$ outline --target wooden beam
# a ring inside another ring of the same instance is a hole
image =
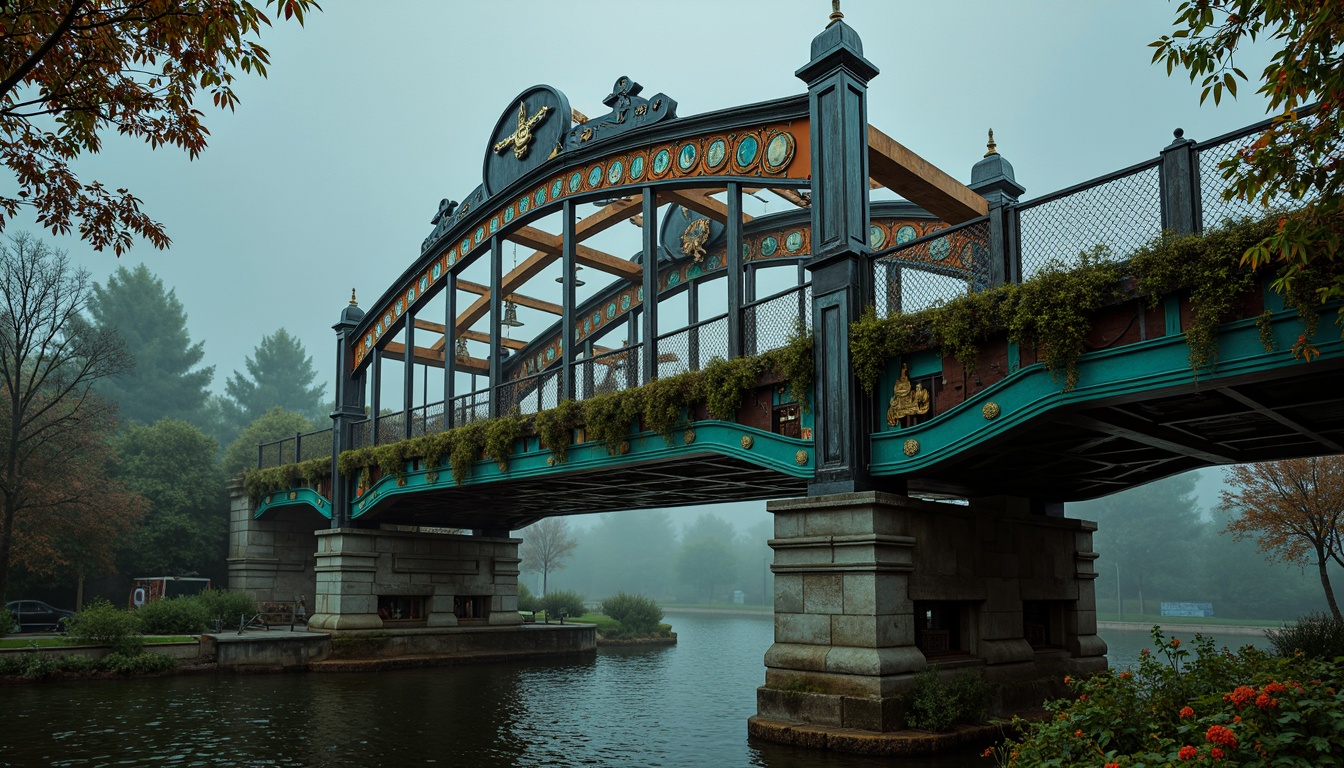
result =
[[[642,272],[640,266],[629,261],[583,245],[578,245],[576,251],[576,259],[579,263],[619,277],[636,280]],[[532,227],[522,227],[506,236],[509,240],[552,256],[558,256],[561,252],[562,238]]]
[[[936,215],[948,224],[954,225],[988,214],[988,204],[984,198],[870,124],[868,131],[869,159],[869,173],[872,178],[903,197]]]
[[[727,205],[711,196],[706,192],[698,190],[669,190],[659,192],[660,202],[664,199],[668,202],[679,204],[721,223],[727,223]],[[751,221],[753,217],[744,213],[743,222]]]
[[[552,314],[561,315],[563,310],[559,305],[523,294],[511,293],[505,296],[506,301],[511,300],[520,306],[527,307]],[[488,286],[458,279],[457,284],[459,289],[482,296],[488,296],[489,290]]]
[[[413,363],[438,368],[444,366],[444,354],[442,349],[433,349],[416,346],[414,352]],[[466,356],[456,357],[456,369],[460,371],[488,374],[489,366],[487,360]],[[405,361],[405,345],[400,342],[389,342],[383,348],[383,354],[385,359]]]

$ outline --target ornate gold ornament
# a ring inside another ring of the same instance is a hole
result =
[[[401,477],[397,479],[397,487],[405,487],[406,483],[406,477]]]
[[[706,254],[705,246],[709,240],[711,227],[708,219],[701,218],[693,221],[688,225],[681,236],[681,250],[684,255],[693,256],[695,264],[701,263]]]
[[[647,113],[648,109],[648,104],[640,104],[635,109],[635,115],[641,116]]]
[[[1001,407],[995,402],[991,401],[985,403],[982,407],[982,415],[987,420],[992,420],[998,417],[1001,412]]]
[[[798,450],[795,456],[796,463],[802,466],[807,464],[809,460],[809,454],[804,450]]]
[[[920,451],[920,443],[914,439],[907,439],[903,445],[904,454],[908,457],[913,457]]]
[[[917,383],[912,390],[908,374],[908,366],[903,363],[900,376],[893,388],[893,395],[890,400],[887,415],[887,422],[889,426],[898,427],[900,419],[907,416],[926,414],[930,408],[930,399],[929,392],[923,388],[922,383]]]
[[[683,436],[684,443],[688,445],[694,443],[696,439],[696,433],[692,430],[687,430]]]
[[[534,136],[532,130],[543,121],[550,113],[550,106],[543,106],[531,117],[527,117],[527,107],[525,101],[520,101],[517,127],[514,133],[493,146],[494,151],[501,154],[511,146],[516,159],[520,160],[524,159],[528,152]],[[465,204],[462,210],[467,210]]]
[[[555,460],[553,456],[548,456],[546,462],[548,467],[553,467],[555,464]]]
[[[748,435],[744,435],[741,439],[741,445],[743,449],[747,450],[751,450],[754,445],[754,440],[752,436]]]
[[[297,492],[295,491],[291,491],[288,496],[289,500],[296,500],[297,498]]]
[[[425,477],[428,484],[434,484],[438,482],[439,478],[439,472],[428,472]]]
[[[624,455],[629,453],[630,449],[630,443],[627,441],[622,441],[619,446],[618,449],[619,454]]]
[[[585,128],[580,134],[580,141],[585,142],[591,139],[593,135],[593,128]]]

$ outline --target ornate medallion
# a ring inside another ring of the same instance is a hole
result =
[[[632,181],[637,180],[642,177],[645,165],[645,158],[641,155],[635,155],[630,161],[629,177]]]
[[[597,188],[601,183],[603,176],[603,169],[600,163],[591,167],[588,173],[587,180],[587,185],[590,189]]]
[[[768,258],[774,255],[778,249],[778,240],[773,236],[766,236],[761,242],[761,255]]]
[[[792,230],[787,233],[784,241],[785,249],[790,253],[796,253],[802,248],[803,242],[803,236],[800,230]]]
[[[916,231],[912,225],[903,225],[896,230],[895,237],[895,241],[897,245],[902,245],[916,239],[917,235]]]
[[[743,449],[747,450],[751,450],[754,445],[754,440],[752,436],[748,435],[744,435],[741,439],[741,445]]]
[[[870,227],[869,237],[870,247],[876,250],[880,250],[885,245],[887,237],[886,230],[879,225],[873,224]]]
[[[512,147],[515,158],[521,161],[528,154],[533,137],[533,129],[543,122],[550,113],[550,106],[542,106],[535,114],[529,118],[525,101],[520,101],[517,127],[512,135],[507,137],[493,146],[494,151],[499,154]]]
[[[951,245],[947,237],[941,237],[928,243],[928,253],[930,258],[935,261],[942,261],[946,259],[951,251]]]
[[[792,136],[788,133],[780,132],[772,135],[767,142],[765,154],[765,166],[767,171],[774,173],[782,172],[790,163],[795,153],[796,145]]]
[[[662,175],[669,169],[671,161],[670,151],[666,148],[658,150],[653,159],[652,166],[652,172],[656,175]]]
[[[795,460],[798,465],[803,466],[807,464],[809,460],[809,456],[806,450],[799,450],[795,455]]]
[[[678,152],[677,160],[677,164],[680,170],[684,172],[689,172],[695,165],[698,155],[698,150],[695,144],[688,143],[681,146]]]
[[[550,190],[550,196],[552,199],[560,197],[563,191],[563,183],[561,179],[555,179],[552,183]]]
[[[726,141],[721,138],[716,138],[710,144],[706,152],[706,166],[711,169],[716,169],[723,165],[726,158]]]
[[[700,263],[706,254],[705,247],[710,237],[711,227],[708,218],[697,218],[686,227],[681,236],[681,251],[684,255],[693,257],[695,263]]]
[[[1001,412],[1000,406],[996,402],[988,401],[982,407],[982,415],[987,420],[993,420],[999,416]]]
[[[890,400],[887,415],[887,424],[892,427],[899,427],[899,419],[909,416],[926,414],[930,408],[930,396],[928,391],[923,388],[922,383],[915,384],[912,390],[907,371],[907,366],[903,363],[900,376],[893,388],[893,395]]]
[[[583,178],[581,172],[575,171],[569,178],[568,186],[571,193],[579,191],[581,188]]]
[[[903,445],[903,452],[908,457],[913,457],[920,451],[920,443],[916,440],[912,438],[905,441]]]
[[[759,139],[754,135],[749,134],[744,136],[738,141],[735,152],[735,161],[738,167],[743,168],[749,167],[756,161],[759,154]]]
[[[696,433],[692,430],[687,430],[683,436],[683,440],[685,444],[689,445],[695,442],[696,438]]]
[[[624,171],[624,164],[619,160],[614,160],[610,165],[607,172],[607,183],[613,185],[620,183],[623,177]]]

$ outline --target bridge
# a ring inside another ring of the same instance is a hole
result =
[[[776,634],[752,732],[788,742],[811,727],[895,731],[913,674],[944,661],[981,664],[1011,706],[1036,682],[1104,667],[1105,644],[1096,638],[1090,523],[1062,518],[1062,506],[1199,467],[1339,452],[1344,444],[1344,346],[1334,328],[1311,329],[1258,274],[1208,279],[1232,246],[1265,230],[1264,210],[1225,197],[1219,164],[1257,140],[1265,123],[1199,142],[1177,134],[1154,158],[1031,200],[992,138],[964,185],[866,121],[867,86],[878,70],[864,58],[858,34],[838,17],[813,42],[811,60],[797,72],[806,94],[699,115],[678,116],[676,100],[620,76],[603,102],[612,111],[589,119],[552,86],[533,86],[508,102],[483,148],[482,182],[462,199],[440,201],[418,256],[364,312],[353,297],[338,319],[334,427],[258,446],[258,468],[233,500],[233,584],[260,594],[316,592],[314,624],[337,632],[398,627],[385,608],[409,605],[410,628],[516,624],[517,541],[508,534],[547,516],[770,498],[776,521]],[[1310,363],[1293,354],[1302,337],[1321,353]],[[878,189],[903,199],[872,199]]]

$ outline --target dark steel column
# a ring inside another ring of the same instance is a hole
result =
[[[375,345],[373,352],[373,359],[370,368],[372,374],[371,395],[372,404],[370,445],[377,445],[381,405],[381,388],[382,348]]]
[[[656,193],[652,187],[645,187],[643,191],[642,204],[643,263],[643,328],[644,332],[643,363],[638,384],[645,384],[656,379],[658,370],[657,353],[658,254],[657,207]]]
[[[489,417],[502,415],[498,388],[501,382],[502,373],[500,320],[502,303],[501,299],[502,281],[502,240],[497,236],[490,239],[490,299],[489,303],[490,325],[490,344],[488,385],[489,403]]]
[[[351,496],[350,482],[340,474],[338,457],[342,451],[353,447],[353,424],[365,419],[363,376],[354,377],[352,345],[356,329],[365,314],[356,304],[352,293],[351,303],[343,310],[339,321],[333,326],[337,336],[335,391],[335,409],[332,414],[333,440],[330,481],[331,507],[331,527],[338,528],[348,523],[348,508]]]
[[[414,316],[408,304],[405,316],[405,332],[404,336],[405,346],[403,386],[403,397],[404,439],[409,439],[412,434],[412,406],[414,398],[413,379],[415,329],[414,324]]]
[[[445,296],[444,383],[444,406],[445,410],[444,423],[446,429],[456,425],[456,416],[453,410],[453,401],[455,396],[456,354],[457,333],[455,328],[456,314],[457,274],[450,270],[446,276]]]
[[[575,349],[575,305],[576,301],[574,279],[576,265],[575,212],[575,203],[567,198],[562,204],[562,316],[560,326],[561,350],[561,381],[560,400],[575,400],[575,382],[574,371]]]
[[[730,182],[727,186],[726,263],[727,277],[728,353],[729,359],[735,359],[743,356],[743,330],[742,313],[743,291],[742,248],[742,206],[741,185],[736,182]]]
[[[1174,141],[1161,151],[1160,192],[1163,229],[1180,235],[1202,233],[1202,204],[1196,144],[1193,140],[1185,138],[1183,130],[1178,128],[1174,132]]]

